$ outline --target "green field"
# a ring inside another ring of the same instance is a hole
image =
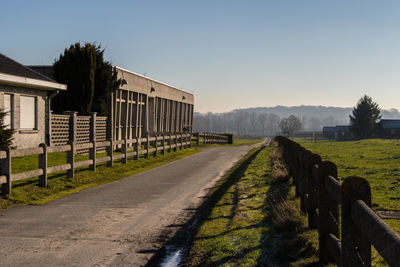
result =
[[[343,178],[354,175],[360,176],[366,178],[370,183],[372,194],[372,206],[375,211],[400,211],[400,142],[396,140],[372,139],[357,141],[346,141],[342,142],[330,141],[319,141],[315,144],[303,139],[296,139],[294,140],[311,151],[320,155],[323,160],[328,160],[332,161],[337,165],[339,177]],[[387,224],[400,234],[400,220],[389,219],[385,219]]]
[[[272,178],[271,159],[271,147],[253,149],[241,162],[218,183],[211,194],[207,203],[202,209],[199,228],[184,264],[191,266],[298,266],[317,263],[317,236],[316,231],[307,230],[305,217],[301,216],[298,208],[299,204],[298,200],[294,199],[294,193],[287,181],[278,182]]]

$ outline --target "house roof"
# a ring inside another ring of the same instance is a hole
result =
[[[1,73],[18,76],[29,78],[46,81],[55,82],[55,81],[19,63],[15,61],[0,53],[0,73]]]
[[[63,84],[58,83],[48,77],[37,72],[15,61],[0,53],[0,83],[26,87],[39,89],[46,90],[66,90],[67,86]]]
[[[400,120],[392,119],[381,119],[380,124],[381,122],[382,127],[388,129],[400,129]]]

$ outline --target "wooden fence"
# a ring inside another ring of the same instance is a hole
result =
[[[194,133],[193,135],[195,139],[196,144],[198,145],[202,142],[204,144],[233,144],[233,134],[226,134],[208,133]]]
[[[371,243],[390,266],[400,266],[400,236],[386,224],[371,208],[371,191],[367,179],[355,176],[348,177],[341,182],[337,175],[337,166],[331,161],[322,161],[320,156],[307,150],[295,142],[285,137],[280,136],[275,138],[283,152],[283,157],[288,167],[296,189],[296,194],[300,199],[300,209],[308,215],[309,228],[318,228],[320,260],[322,263],[333,262],[342,267],[371,266]],[[339,204],[341,219],[339,222]]]
[[[189,147],[191,146],[191,133],[175,134],[149,136],[142,138],[106,141],[99,142],[95,141],[79,144],[72,142],[68,144],[59,146],[49,146],[40,143],[39,147],[13,150],[8,148],[4,151],[0,151],[0,166],[1,164],[0,183],[2,186],[2,194],[10,194],[13,182],[38,176],[40,186],[46,187],[48,174],[64,171],[66,171],[68,177],[73,178],[75,173],[75,169],[89,165],[90,170],[96,171],[96,165],[102,163],[107,162],[107,167],[112,167],[115,160],[121,160],[125,165],[130,157],[137,160],[142,153],[148,159],[151,153],[154,157],[159,153],[163,154],[167,151],[170,152]],[[38,164],[38,169],[17,173],[12,173],[12,158],[30,155],[39,155]],[[48,153],[67,152],[67,164],[48,167]],[[75,156],[78,150],[89,149],[89,160],[75,161]],[[107,150],[107,156],[98,158],[96,154],[101,149]],[[115,146],[121,146],[121,154],[113,154]],[[142,147],[145,149],[138,149]]]

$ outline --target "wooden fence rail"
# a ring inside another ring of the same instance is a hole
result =
[[[39,186],[47,187],[47,176],[52,173],[66,171],[68,177],[73,178],[75,174],[75,169],[80,167],[89,166],[89,170],[96,171],[96,165],[107,161],[107,166],[112,167],[114,160],[121,160],[125,165],[130,157],[137,160],[142,153],[148,159],[151,154],[156,157],[158,153],[164,154],[166,151],[170,152],[189,147],[191,146],[191,133],[180,133],[176,134],[149,136],[141,138],[107,141],[97,142],[96,140],[87,143],[79,144],[72,142],[66,145],[58,146],[48,146],[44,143],[35,148],[29,148],[12,150],[8,148],[4,151],[0,151],[0,182],[3,194],[10,194],[12,187],[12,182],[39,176]],[[38,169],[17,173],[12,173],[12,158],[30,155],[39,155],[38,165]],[[67,163],[55,166],[48,167],[48,153],[67,152]],[[85,149],[89,149],[89,160],[76,161],[75,156],[79,150]],[[107,156],[98,158],[96,154],[101,149],[107,151]],[[122,146],[121,154],[113,154],[115,146]]]
[[[307,214],[309,227],[318,229],[319,239],[319,255],[321,263],[333,262],[343,267],[371,266],[371,246],[372,244],[385,261],[391,266],[400,266],[400,236],[385,223],[371,208],[371,190],[367,180],[356,176],[346,177],[341,184],[337,175],[337,166],[331,161],[322,161],[320,156],[307,150],[295,142],[285,137],[279,136],[274,139],[282,150],[284,159],[288,167],[296,189],[296,196],[300,197],[300,209]],[[340,211],[341,220],[339,220],[339,205]]]
[[[196,133],[193,135],[195,139],[194,139],[197,145],[198,145],[202,142],[204,144],[233,144],[233,135],[231,134],[224,134],[210,133],[207,132],[203,133]]]

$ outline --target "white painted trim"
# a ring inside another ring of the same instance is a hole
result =
[[[24,87],[33,88],[44,90],[65,90],[67,89],[67,85],[62,84],[54,82],[47,81],[18,76],[1,73],[0,74],[0,83],[3,83],[11,85],[24,86]]]

